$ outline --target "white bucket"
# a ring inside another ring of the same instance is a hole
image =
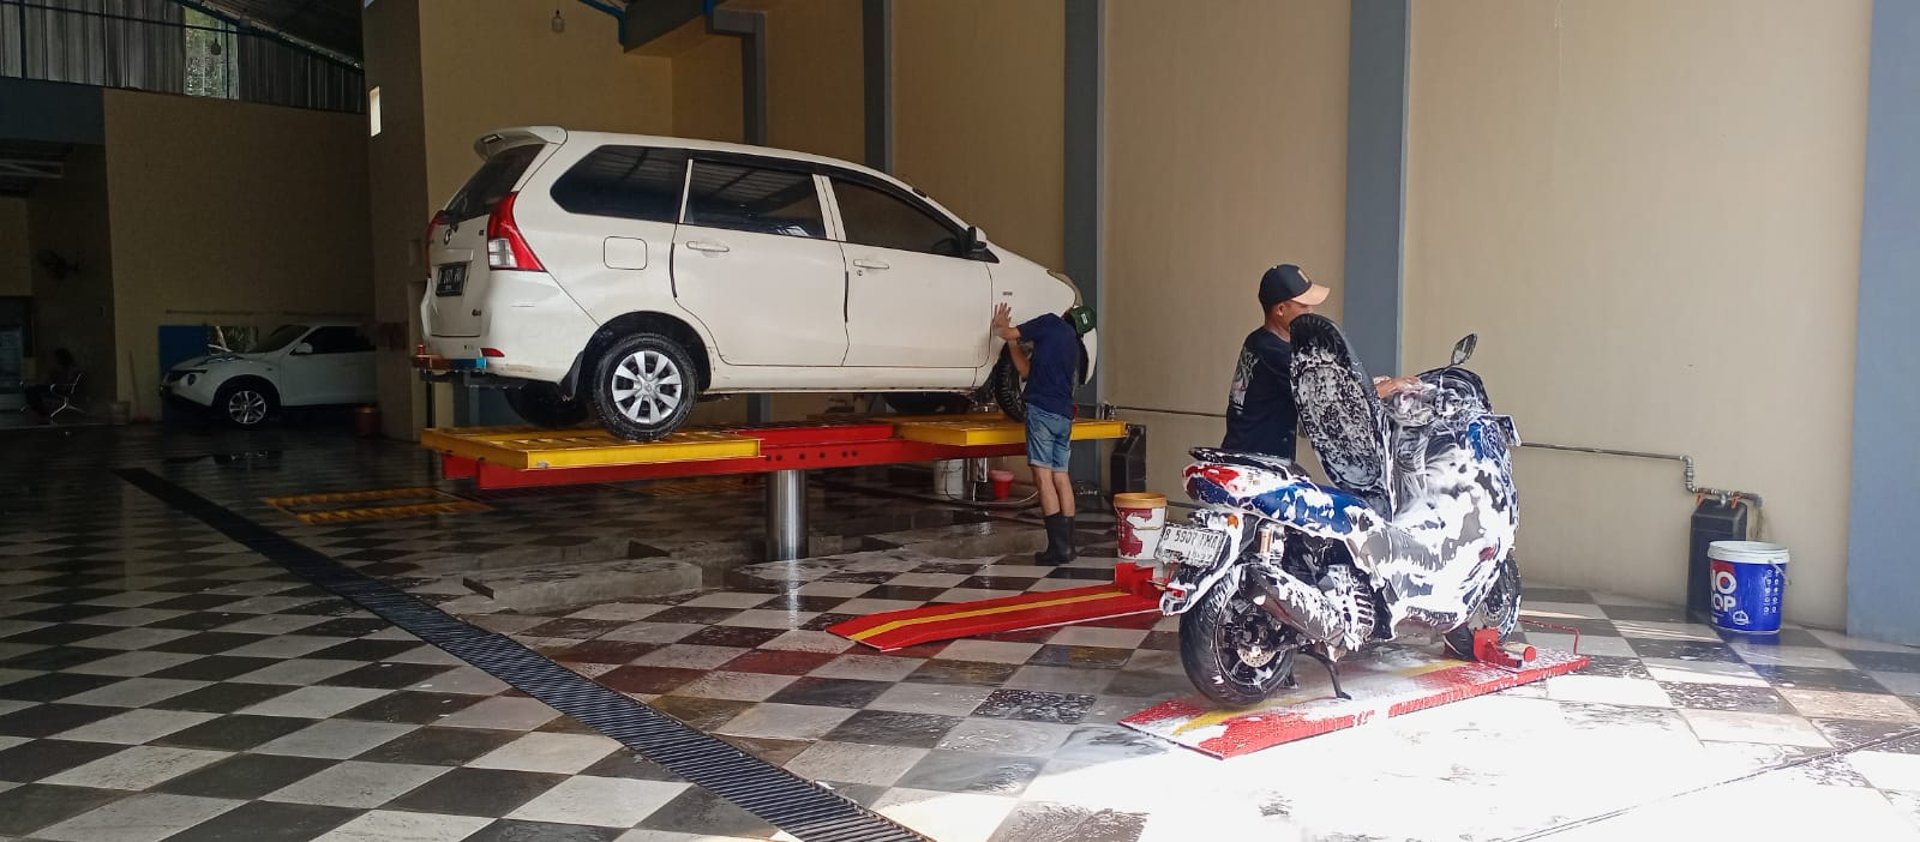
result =
[[[1785,547],[1768,543],[1741,541],[1716,541],[1709,544],[1707,554],[1709,561],[1709,589],[1715,626],[1728,631],[1753,634],[1774,634],[1780,630],[1789,551]]]
[[[1114,495],[1113,502],[1116,511],[1118,546],[1118,555],[1122,560],[1151,562],[1155,559],[1158,542],[1165,523],[1166,501],[1164,495],[1149,493],[1122,493]]]
[[[966,499],[967,465],[966,460],[951,459],[935,461],[934,466],[934,493],[952,499]]]

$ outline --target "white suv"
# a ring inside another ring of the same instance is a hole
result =
[[[209,410],[238,427],[255,427],[280,408],[373,403],[376,398],[375,345],[358,324],[342,321],[282,325],[250,351],[217,353],[186,360],[171,367],[162,380],[162,397]]]
[[[1011,304],[1015,323],[1082,304],[1069,278],[986,242],[983,235],[917,190],[883,173],[829,158],[765,148],[679,139],[529,127],[489,133],[474,145],[484,163],[431,223],[426,237],[430,284],[421,304],[426,343],[415,361],[427,377],[483,377],[508,388],[509,404],[529,422],[551,427],[580,424],[593,414],[618,437],[648,441],[676,430],[701,396],[769,392],[886,392],[897,408],[918,412],[931,399],[989,391],[1011,416],[1021,414],[1018,377],[989,326],[995,303]],[[1098,335],[1087,327],[1079,382],[1091,377]]]

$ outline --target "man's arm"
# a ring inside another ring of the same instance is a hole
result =
[[[1011,308],[1009,304],[1003,303],[996,306],[992,324],[992,329],[995,334],[1005,341],[1010,356],[1018,373],[1024,379],[1029,375],[1030,361],[1024,348],[1020,345],[1021,333],[1019,329],[1011,324]]]

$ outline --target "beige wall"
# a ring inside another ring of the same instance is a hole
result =
[[[984,229],[991,240],[1056,270],[1063,265],[1064,2],[1060,0],[899,0],[893,10],[895,174],[923,190],[964,219]]]
[[[865,163],[863,35],[861,0],[788,0],[770,9],[767,20],[768,106],[768,140],[772,146],[834,157],[860,163]],[[676,65],[676,82],[683,71]]]
[[[682,137],[729,142],[743,142],[745,137],[742,91],[742,64],[740,39],[728,36],[709,35],[695,40],[691,46],[671,58],[673,106],[671,133]],[[704,21],[697,21],[689,26],[704,27]]]
[[[115,265],[109,217],[108,165],[102,147],[80,145],[68,155],[62,177],[38,185],[29,203],[29,230],[33,251],[50,250],[78,268],[63,277],[55,277],[37,262],[31,267],[34,302],[36,367],[44,371],[55,348],[69,348],[85,373],[80,400],[91,411],[99,411],[115,399],[114,387],[120,365],[115,346],[113,291]]]
[[[427,184],[431,203],[438,208],[480,164],[471,147],[476,138],[498,128],[525,125],[559,125],[570,129],[659,134],[673,131],[672,67],[666,59],[625,54],[619,45],[616,20],[581,4],[568,4],[559,9],[567,22],[564,33],[552,33],[550,23],[556,5],[525,0],[421,0],[419,38],[425,109]]]
[[[356,317],[369,316],[365,123],[363,116],[109,89],[105,92],[106,148],[114,252],[113,301],[121,367],[118,385],[120,400],[131,402],[133,418],[158,417],[157,326],[165,324],[254,324],[266,330],[291,318],[321,315]]]
[[[1501,407],[1516,416],[1522,437],[1546,442],[1685,453],[1698,457],[1701,482],[1765,494],[1769,537],[1794,553],[1786,610],[1790,620],[1838,628],[1843,623],[1850,418],[1870,19],[1868,0],[1804,3],[1791,0],[1595,0],[1537,3],[1514,0],[1456,0],[1413,8],[1405,363],[1436,362],[1458,333],[1480,331],[1479,365]],[[1521,551],[1530,577],[1669,601],[1682,599],[1690,499],[1681,491],[1678,466],[1531,451],[1518,460],[1525,515]]]
[[[1107,255],[1101,353],[1109,399],[1116,404],[1205,413],[1223,413],[1232,369],[1241,341],[1263,319],[1256,298],[1258,278],[1269,265],[1291,261],[1336,292],[1322,310],[1337,317],[1343,280],[1348,6],[1343,0],[1213,2],[1204,16],[1176,3],[1113,3],[1107,7]],[[1179,477],[1191,446],[1219,444],[1224,427],[1219,419],[1130,411],[1122,415],[1149,426],[1149,488],[1183,500]]]
[[[28,202],[23,197],[0,198],[0,296],[29,296],[32,292],[32,253],[29,241]]]

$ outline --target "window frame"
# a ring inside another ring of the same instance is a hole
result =
[[[622,220],[629,222],[678,225],[684,216],[690,181],[689,176],[694,158],[693,151],[682,147],[635,143],[606,142],[599,144],[570,163],[561,174],[553,179],[546,191],[548,199],[561,211],[570,215]],[[665,218],[658,219],[575,210],[562,201],[558,191],[562,183],[596,154],[608,149],[629,150],[675,154],[680,156],[681,182],[671,201],[671,205]]]
[[[831,206],[828,193],[823,190],[819,173],[802,161],[761,156],[718,154],[689,149],[680,210],[676,224],[711,230],[829,242],[838,242],[837,209]],[[821,235],[798,237],[761,231],[696,222],[690,219],[692,175],[700,164],[770,171],[804,178],[812,185],[820,217]]]
[[[833,196],[834,212],[839,222],[840,238],[845,244],[885,249],[948,259],[977,260],[964,253],[969,232],[969,228],[915,197],[908,196],[904,192],[873,178],[856,178],[858,174],[845,171],[835,171],[822,174]],[[950,255],[915,249],[855,242],[850,239],[850,229],[843,212],[837,187],[832,183],[836,180],[873,191],[903,204],[945,228],[955,241],[962,253]]]

